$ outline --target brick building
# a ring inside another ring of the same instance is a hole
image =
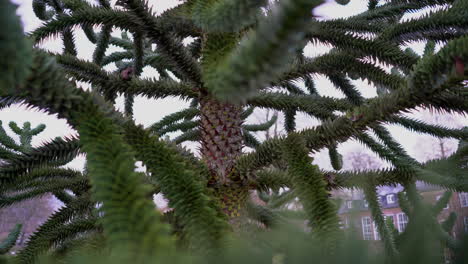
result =
[[[359,233],[364,240],[381,240],[376,225],[372,219],[370,210],[367,203],[363,198],[356,197],[348,198],[342,204],[339,209],[339,213],[342,223],[343,228],[348,228],[354,222],[354,227],[358,229]],[[468,233],[468,193],[459,193],[453,192],[447,206],[437,217],[439,222],[445,221],[452,211],[457,214],[457,218],[451,234],[453,238],[461,237],[464,233]],[[408,222],[408,218],[400,207],[398,200],[398,191],[379,193],[378,198],[385,218],[392,217],[396,229],[400,232],[404,230]],[[433,205],[446,191],[434,186],[424,185],[419,185],[418,189],[424,201]]]

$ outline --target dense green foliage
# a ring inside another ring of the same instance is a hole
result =
[[[17,256],[0,259],[8,263],[61,262],[134,263],[199,263],[301,263],[315,261],[326,263],[440,263],[440,251],[447,245],[456,255],[455,261],[462,261],[465,244],[448,236],[454,216],[439,226],[435,218],[448,199],[449,193],[432,208],[425,206],[415,190],[415,181],[422,181],[454,191],[468,191],[467,178],[468,131],[427,124],[402,115],[418,107],[463,114],[468,113],[468,0],[369,0],[367,12],[344,19],[318,20],[311,12],[324,1],[300,0],[260,1],[238,0],[188,0],[156,17],[144,0],[119,0],[114,6],[107,0],[99,0],[96,5],[83,0],[33,0],[34,13],[44,24],[24,37],[13,3],[8,0],[0,0],[0,23],[7,26],[0,34],[0,107],[21,103],[65,119],[80,134],[75,138],[56,138],[36,147],[31,146],[31,137],[41,132],[43,125],[33,129],[27,122],[21,129],[13,122],[10,128],[22,138],[19,145],[0,128],[0,208],[50,192],[65,204],[35,232]],[[383,251],[367,251],[366,245],[340,228],[336,204],[330,197],[330,191],[342,188],[363,188],[384,245]],[[422,164],[412,158],[390,134],[384,124],[397,124],[415,132],[460,140],[459,149],[451,156]],[[136,95],[155,99],[175,97],[191,101],[190,107],[167,116],[146,128],[136,124],[132,116]],[[342,172],[343,159],[337,148],[338,144],[354,138],[394,166],[390,170]],[[376,192],[378,185],[403,185],[407,194],[400,199],[410,218],[407,230],[399,235],[383,218]],[[278,110],[284,116],[286,135],[261,141],[253,133],[267,130],[277,121],[278,115],[262,124],[245,124],[245,120],[258,108]],[[91,62],[79,59],[75,38],[76,30],[83,30],[88,40],[96,45]],[[317,74],[326,76],[345,96],[341,99],[319,95],[314,78]],[[325,171],[312,164],[311,154],[328,147],[333,171]],[[64,48],[62,53],[48,53],[36,45],[52,37],[61,37]],[[318,119],[322,124],[299,131],[295,128],[297,112]],[[368,99],[363,96],[352,80],[366,80],[376,87],[378,96]],[[305,56],[304,49],[308,43],[333,46],[329,52],[315,57]],[[61,168],[81,153],[86,155],[87,163],[83,172]],[[159,193],[168,199],[171,210],[161,215],[152,202],[152,196]],[[424,54],[420,56],[403,45],[417,41],[427,42]],[[415,19],[403,20],[403,14],[429,9],[437,10]],[[199,156],[180,146],[185,141],[199,142]],[[140,77],[144,67],[153,67],[159,74],[149,79]],[[294,212],[283,205],[296,198],[303,210]],[[125,109],[122,114],[114,106],[116,97],[125,96]],[[6,251],[15,243],[15,230],[0,249]],[[135,172],[136,161],[142,161],[146,172]],[[181,135],[174,139],[159,137],[180,130]],[[308,222],[310,232],[296,223],[297,219]],[[89,83],[91,90],[80,89],[80,82]],[[262,202],[252,202],[252,194],[258,194]],[[107,65],[116,65],[117,71],[104,70]],[[115,28],[122,30],[121,38],[112,33]],[[120,51],[110,51],[110,45],[120,47]]]
[[[15,245],[19,235],[20,235],[22,225],[20,224],[19,224],[15,226],[15,227],[9,234],[7,238],[0,244],[0,254],[5,254]]]

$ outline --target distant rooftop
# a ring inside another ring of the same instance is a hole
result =
[[[397,185],[399,186],[382,186],[377,189],[378,198],[382,209],[395,208],[399,207],[398,198],[397,194],[403,190],[403,186]],[[338,214],[348,213],[352,210],[357,211],[368,211],[369,209],[366,201],[362,193],[359,195],[353,195],[353,198],[344,201],[340,207]],[[418,181],[416,184],[418,191],[423,192],[442,190],[440,186],[433,185]]]
[[[351,211],[368,211],[369,209],[367,201],[363,199],[358,199],[360,200],[345,200],[340,207],[339,211],[337,212],[340,214],[348,213]],[[386,193],[388,194],[378,196],[379,202],[382,209],[394,208],[398,208],[399,206],[397,193]]]

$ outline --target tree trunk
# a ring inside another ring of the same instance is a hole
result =
[[[200,100],[201,117],[200,121],[201,137],[201,156],[208,167],[210,171],[210,177],[208,183],[209,187],[214,189],[218,197],[223,212],[230,218],[231,222],[235,222],[235,218],[239,216],[246,198],[248,197],[248,189],[238,173],[233,170],[236,160],[242,154],[243,141],[241,125],[243,121],[241,118],[242,107],[228,103],[220,102],[209,96],[202,96]]]

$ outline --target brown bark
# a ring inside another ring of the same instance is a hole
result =
[[[208,183],[209,187],[214,188],[219,199],[223,212],[231,219],[238,217],[242,209],[242,205],[248,196],[248,187],[234,170],[234,166],[237,159],[242,154],[243,141],[241,125],[243,121],[241,118],[242,107],[237,105],[219,101],[210,96],[206,95],[200,99],[201,119],[200,118],[201,141],[201,155],[203,160],[210,170],[210,177]]]
[[[235,161],[241,155],[242,147],[242,132],[241,127],[242,121],[240,116],[242,108],[236,105],[220,102],[212,98],[205,96],[200,100],[201,110],[201,118],[200,122],[201,130],[201,154],[211,173],[211,182],[224,185],[236,181],[233,171]]]

